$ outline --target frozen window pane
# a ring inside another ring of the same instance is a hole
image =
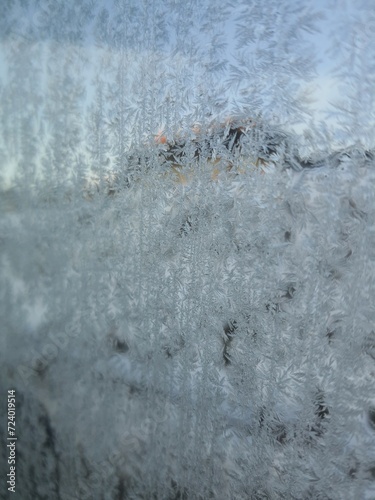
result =
[[[375,260],[374,77],[374,14],[371,2],[315,2],[308,0],[218,2],[134,0],[19,0],[4,2],[0,23],[0,320],[0,389],[2,422],[13,415],[6,406],[7,391],[15,390],[16,434],[16,485],[5,481],[11,471],[10,448],[2,446],[0,497],[14,487],[19,498],[194,499],[372,499],[375,493],[374,305]]]

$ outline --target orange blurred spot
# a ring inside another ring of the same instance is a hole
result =
[[[175,179],[179,184],[186,185],[188,184],[188,179],[180,170],[178,166],[172,166],[172,170],[176,176]]]
[[[218,179],[218,178],[220,171],[218,168],[214,168],[211,175],[211,180],[213,181],[217,181]]]
[[[156,144],[165,144],[167,143],[167,139],[166,135],[163,135],[163,130],[160,130],[156,136],[155,135],[155,139],[154,139]]]

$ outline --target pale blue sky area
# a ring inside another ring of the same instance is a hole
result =
[[[364,121],[374,123],[374,102],[373,95],[375,68],[375,9],[370,9],[370,0],[358,2],[345,0],[318,0],[313,3],[315,11],[320,11],[323,17],[316,22],[318,30],[312,33],[304,33],[303,37],[313,43],[316,62],[315,69],[317,74],[308,82],[304,83],[303,87],[315,101],[311,106],[312,113],[311,120],[316,123],[322,121],[334,128],[343,116],[333,115],[328,119],[326,112],[331,109],[330,104],[340,98],[346,100],[348,89],[352,92],[351,101],[356,103],[357,109],[350,108],[347,115],[358,114],[357,122],[362,125]],[[239,4],[229,10],[224,22],[221,33],[227,46],[225,52],[218,55],[229,62],[227,69],[222,74],[222,80],[227,89],[221,97],[229,99],[228,114],[232,113],[233,103],[244,89],[239,86],[228,84],[231,65],[235,66],[239,64],[236,58],[241,50],[238,46],[238,35],[236,28],[243,4]],[[169,48],[176,41],[172,32],[170,45],[164,43],[160,57],[164,58],[166,67],[174,71],[176,66],[189,67],[190,63],[188,50],[186,56],[179,49],[173,55]],[[87,101],[92,95],[92,88],[88,82],[92,81],[91,70],[99,59],[99,52],[96,48],[92,36],[87,36],[85,43],[89,64],[82,70],[85,76],[86,96]],[[31,21],[32,25],[38,26],[40,12],[32,8],[21,8],[19,18],[12,29],[12,36],[16,33],[22,34],[24,26]],[[8,51],[12,38],[1,32],[0,24],[0,80],[5,87],[7,83],[7,65],[3,55]],[[129,65],[127,71],[136,71],[139,58],[139,47],[128,47],[129,53],[127,59]],[[283,66],[280,67],[280,81],[293,85],[293,74],[287,54],[281,54],[286,59],[285,76],[283,80]],[[358,85],[358,101],[353,90],[359,81],[349,80],[356,70],[362,75],[363,85]],[[97,3],[101,8],[106,7],[110,13],[114,13],[114,2],[109,0]],[[48,47],[52,39],[47,31],[43,34],[41,43]],[[109,58],[116,52],[116,48],[109,43],[105,50]],[[307,120],[296,127],[299,132],[307,129],[310,125]],[[250,31],[261,32],[264,27],[259,23],[254,26],[249,26]],[[194,21],[199,30],[206,20],[197,16]],[[205,49],[206,39],[203,37],[193,42]],[[267,19],[267,26],[272,28],[272,19]],[[1,25],[7,27],[6,14]],[[260,90],[261,74],[256,87]],[[63,35],[59,45],[66,43]],[[196,68],[203,73],[205,69],[199,68],[199,63]],[[309,0],[300,3],[310,5]],[[247,80],[243,85],[246,91]],[[92,23],[87,26],[92,29]],[[334,78],[336,65],[336,80]]]
[[[311,83],[310,87],[314,89],[313,95],[316,100],[316,108],[323,111],[327,108],[328,101],[338,95],[339,90],[332,80],[332,70],[337,60],[334,55],[327,53],[333,44],[332,32],[337,21],[340,20],[342,25],[341,32],[337,32],[337,45],[344,43],[350,44],[350,25],[358,13],[358,2],[343,0],[315,0],[314,5],[315,9],[322,12],[323,17],[318,23],[318,32],[304,35],[315,44],[318,64],[316,66],[317,74],[315,79]],[[235,34],[235,30],[236,18],[242,6],[238,4],[231,11],[226,23],[224,33],[227,44],[227,50],[226,55],[230,64],[237,64],[231,56],[237,53]],[[30,6],[22,11],[22,16],[29,19],[37,19],[39,12]],[[5,80],[6,70],[0,49],[0,74],[3,81]],[[106,0],[99,3],[101,7],[105,6],[110,12],[114,9],[113,0]],[[371,31],[371,24],[367,29],[366,36],[374,35]],[[348,29],[345,33],[345,15],[348,19]],[[20,22],[19,26],[15,29],[20,31],[24,23]],[[235,90],[229,92],[229,95],[235,94]],[[366,27],[363,27],[363,32],[366,32]],[[361,3],[366,5],[366,1]]]

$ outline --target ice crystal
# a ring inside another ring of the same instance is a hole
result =
[[[302,499],[369,499],[374,497],[375,440],[374,359],[375,165],[372,129],[373,105],[369,92],[373,78],[372,14],[363,1],[349,31],[358,41],[340,48],[344,63],[335,73],[350,90],[336,107],[337,125],[313,123],[304,85],[313,77],[317,55],[311,40],[323,19],[312,1],[242,1],[236,5],[210,1],[81,1],[22,0],[4,3],[0,24],[0,66],[1,70],[0,151],[2,170],[0,233],[0,397],[6,402],[6,390],[16,389],[17,463],[16,498],[29,499]],[[6,496],[7,450],[2,446],[0,496]],[[342,8],[331,29],[339,36],[348,18]],[[292,125],[309,126],[303,137]],[[3,402],[0,412],[5,423]]]

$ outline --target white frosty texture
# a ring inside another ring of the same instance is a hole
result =
[[[18,499],[118,498],[171,499],[369,499],[375,496],[374,298],[375,216],[375,164],[347,158],[337,166],[294,172],[275,164],[262,174],[243,162],[241,175],[223,171],[214,182],[206,168],[198,169],[186,187],[154,170],[113,197],[97,194],[92,200],[34,197],[16,191],[3,197],[1,224],[1,267],[0,282],[2,327],[0,376],[3,402],[7,388],[16,388],[17,406]]]

